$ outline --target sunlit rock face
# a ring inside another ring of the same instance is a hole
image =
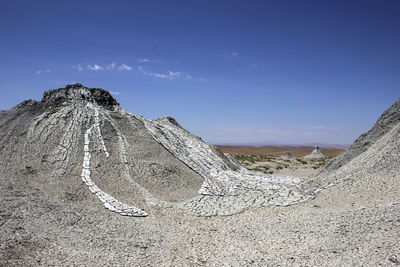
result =
[[[242,167],[233,157],[224,154],[181,127],[174,118],[166,117],[155,120],[150,120],[124,110],[110,93],[102,89],[85,87],[79,83],[58,89],[46,91],[41,101],[26,101],[8,111],[3,111],[0,115],[0,133],[1,169],[6,170],[14,169],[27,174],[28,178],[21,174],[14,179],[27,179],[27,184],[54,198],[65,198],[99,207],[103,206],[113,212],[128,216],[147,216],[152,208],[173,208],[201,216],[224,215],[234,214],[249,208],[273,205],[290,205],[312,199],[314,188],[300,179],[296,178],[252,172]]]

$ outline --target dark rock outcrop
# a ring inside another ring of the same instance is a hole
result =
[[[119,106],[119,104],[113,96],[107,91],[103,89],[99,88],[87,88],[81,84],[77,83],[72,85],[68,85],[64,88],[55,89],[46,91],[43,96],[41,103],[47,106],[57,106],[70,103],[73,101],[94,102],[100,106],[108,110],[112,110]]]

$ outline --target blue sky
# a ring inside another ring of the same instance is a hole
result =
[[[329,1],[233,1],[61,1],[37,1],[1,0],[0,5],[0,109],[8,109],[26,99],[40,100],[44,90],[62,87],[69,83],[79,82],[89,87],[100,87],[111,91],[125,109],[152,119],[165,115],[174,116],[181,125],[210,143],[225,144],[294,144],[315,143],[348,144],[372,126],[381,113],[400,97],[400,2],[395,0]]]

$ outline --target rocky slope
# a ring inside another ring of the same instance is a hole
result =
[[[316,176],[316,180],[321,181],[323,187],[329,186],[336,181],[347,179],[355,179],[358,177],[366,177],[375,174],[387,174],[400,172],[400,98],[394,104],[383,113],[372,128],[368,132],[361,135],[349,148],[329,162]]]
[[[330,172],[334,171],[350,162],[353,159],[369,149],[372,146],[381,138],[386,134],[390,132],[394,127],[400,123],[400,98],[396,102],[383,113],[372,128],[368,132],[363,134],[355,140],[355,142],[343,153],[339,155],[329,162],[326,167],[321,171],[321,175],[325,175],[330,173]]]

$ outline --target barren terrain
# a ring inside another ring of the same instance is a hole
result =
[[[400,99],[385,111],[371,130],[361,136],[344,152],[328,161],[303,158],[293,150],[294,159],[281,158],[280,154],[291,150],[286,148],[277,155],[236,153],[236,159],[222,153],[185,130],[172,118],[166,117],[153,121],[125,111],[107,91],[75,84],[45,93],[41,102],[26,101],[8,111],[0,113],[0,266],[52,266],[69,265],[100,266],[108,265],[135,266],[399,266],[400,259]]]
[[[304,156],[310,154],[314,147],[306,146],[218,146],[219,149],[225,153],[231,154],[244,166],[249,170],[261,172],[268,174],[274,174],[299,177],[304,178],[310,177],[318,172],[318,170],[324,166],[326,162],[344,151],[343,149],[322,148],[321,151],[329,157],[322,159],[310,159],[304,158]],[[293,157],[293,158],[280,157],[288,151]]]
[[[271,156],[278,157],[286,152],[290,152],[294,157],[302,157],[310,153],[315,148],[312,146],[238,146],[218,145],[218,148],[225,153],[228,153],[234,155],[248,155],[267,156]],[[345,149],[327,148],[321,148],[322,152],[329,157],[334,157],[343,152]]]

